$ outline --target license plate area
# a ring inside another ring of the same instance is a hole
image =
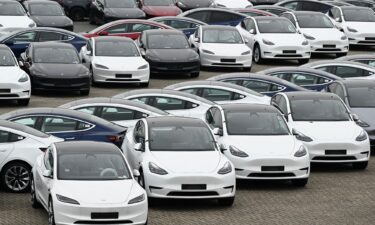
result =
[[[284,171],[285,169],[285,167],[283,166],[261,166],[261,171],[266,171],[264,172],[270,171],[274,171],[272,172],[277,171]]]
[[[132,74],[116,74],[116,78],[132,78]]]
[[[286,54],[296,54],[296,50],[283,50],[283,53]]]
[[[323,45],[323,48],[336,48],[336,45]]]
[[[182,184],[181,187],[182,190],[205,190],[207,189],[207,185],[205,184]]]
[[[221,62],[226,63],[235,63],[236,61],[236,59],[221,59]]]
[[[325,155],[345,155],[347,154],[347,150],[343,150],[339,149],[337,150],[325,150]]]
[[[11,89],[0,89],[0,93],[10,93],[11,91]]]
[[[118,212],[114,212],[100,213],[93,212],[92,214],[91,212],[91,219],[118,219],[119,215],[119,213]]]

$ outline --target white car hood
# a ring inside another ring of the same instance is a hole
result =
[[[202,51],[204,49],[215,53],[215,55],[224,56],[241,56],[241,54],[247,51],[250,51],[250,48],[245,44],[231,44],[213,43],[202,43],[200,49]]]
[[[29,26],[32,22],[33,23],[35,22],[28,17],[26,16],[0,16],[0,23],[2,26],[2,28],[10,27],[14,27],[29,28]]]
[[[171,171],[177,173],[209,173],[214,172],[217,168],[220,162],[222,155],[217,151],[193,151],[189,152],[179,151],[152,151],[152,155],[156,161],[154,163],[166,170]]]
[[[127,201],[132,190],[133,186],[133,179],[127,179],[125,180],[120,180],[98,181],[72,181],[58,180],[58,183],[53,187],[58,187],[53,191],[57,194],[74,199],[75,200],[82,204],[114,204],[123,203]]]
[[[109,57],[95,56],[94,60],[93,58],[93,63],[103,65],[109,68],[109,70],[129,71],[133,71],[138,69],[139,67],[144,65],[148,63],[141,57]]]
[[[355,33],[353,34],[364,33],[374,33],[375,35],[375,22],[345,22],[346,27],[349,27],[358,31],[359,32]]]
[[[14,82],[18,82],[19,78],[21,78],[22,75],[26,73],[18,67],[16,66],[0,66],[0,74],[7,75],[5,76],[0,76],[0,83]]]
[[[301,46],[303,41],[305,40],[305,39],[302,34],[294,33],[277,34],[275,33],[263,33],[260,35],[261,39],[265,39],[272,42],[277,46],[281,45],[282,46]],[[261,41],[263,40],[258,40]]]
[[[253,5],[248,2],[250,1],[244,0],[215,0],[215,3],[218,4],[222,5],[228,8],[246,8],[247,6],[251,6]]]
[[[328,40],[326,41],[333,40],[341,40],[341,38],[344,34],[337,29],[335,28],[300,28],[301,32],[308,35],[313,37],[317,40]]]

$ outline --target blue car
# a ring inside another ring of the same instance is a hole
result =
[[[280,78],[295,84],[304,88],[316,91],[320,91],[325,90],[327,85],[329,85],[334,81],[343,79],[343,78],[327,72],[315,69],[310,68],[298,67],[275,67],[277,68],[266,69],[268,70],[259,71],[258,74],[262,74],[269,75]]]
[[[17,58],[20,58],[20,54],[24,52],[28,47],[31,42],[35,42],[56,41],[72,44],[77,50],[79,52],[82,46],[86,45],[88,39],[80,35],[63,29],[55,28],[39,27],[34,28],[7,28],[1,29],[0,34],[0,44],[4,44],[8,46],[13,52]]]
[[[247,17],[247,15],[236,12],[228,9],[220,8],[196,8],[198,9],[194,9],[190,10],[178,15],[178,17],[186,17],[201,21],[210,25],[224,25],[237,26],[243,19]]]
[[[308,91],[308,90],[295,84],[279,78],[260,74],[248,73],[227,73],[229,74],[224,74],[212,77],[207,80],[213,80],[218,81],[227,82],[239,85],[260,93],[265,95],[272,96],[280,92],[301,91]]]
[[[119,147],[121,147],[127,128],[118,125],[98,117],[86,113],[68,109],[56,108],[32,108],[28,109],[23,109],[14,111],[1,115],[0,119],[7,120],[23,124],[46,133],[62,138],[66,141],[79,140],[88,140],[113,143]]]
[[[199,26],[203,25],[207,25],[207,24],[201,21],[187,17],[186,17],[167,16],[163,17],[155,17],[148,20],[150,20],[164,24],[165,24],[178,30],[180,30],[188,37],[194,33],[197,29]]]

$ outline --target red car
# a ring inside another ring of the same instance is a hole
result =
[[[250,8],[240,8],[238,9],[232,9],[233,11],[244,14],[248,16],[254,17],[259,16],[278,16],[276,15],[266,11]]]
[[[181,9],[176,6],[174,2],[174,0],[138,0],[139,2],[140,7],[144,12],[148,18],[154,17],[165,16],[176,16],[181,13],[182,13]]]
[[[137,39],[144,30],[157,29],[175,29],[171,27],[164,24],[152,21],[146,20],[126,19],[128,20],[118,20],[108,23],[96,28],[88,33],[83,33],[82,35],[88,38],[99,36],[120,36],[132,38],[133,40]]]

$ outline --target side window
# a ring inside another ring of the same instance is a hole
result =
[[[37,118],[39,117],[23,117],[25,118],[21,118],[13,120],[11,121],[18,123],[29,126],[30,127],[35,128],[36,126]]]
[[[296,21],[295,21],[293,16],[291,14],[287,13],[285,14],[283,14],[282,17],[284,17],[291,21],[292,22],[295,27],[296,25]]]
[[[24,139],[24,137],[20,135],[16,134],[6,131],[0,130],[0,144],[3,143],[16,142]]]
[[[209,13],[201,11],[199,12],[192,13],[186,16],[190,18],[191,18],[207,23],[208,21],[208,17]]]
[[[144,143],[145,139],[145,127],[143,121],[138,121],[134,129],[134,141],[137,143]]]
[[[46,169],[49,170],[53,171],[54,162],[53,151],[51,147],[49,147],[46,152],[44,156],[44,164]]]
[[[155,29],[159,29],[160,28],[152,25],[146,24],[130,24],[130,28],[129,30],[130,34],[132,32],[141,32],[147,30]]]
[[[280,100],[282,96],[280,95],[274,95],[271,99],[271,105],[276,105],[278,108],[278,106],[280,102]]]
[[[189,22],[178,20],[170,20],[169,22],[169,26],[170,26],[176,29],[186,29],[191,28],[191,23]]]
[[[271,86],[269,90],[269,91],[276,92],[276,91],[279,92],[287,88],[284,86],[273,84],[271,84]]]
[[[131,98],[130,100],[143,103],[147,104],[149,97],[138,97],[134,98]]]
[[[211,12],[210,21],[210,23],[219,23],[232,21],[239,20],[239,16],[230,13],[222,12],[217,12],[213,11],[215,12]]]
[[[301,86],[306,85],[311,85],[318,84],[319,79],[320,77],[315,76],[307,74],[302,74],[294,73],[296,74],[291,74],[291,82]]]
[[[251,29],[255,29],[253,30],[256,31],[256,27],[254,22],[253,19],[248,19],[245,23],[246,28],[249,32]]]
[[[335,74],[343,78],[354,77],[359,77],[363,76],[363,70],[359,68],[344,66],[338,66],[337,65]]]
[[[271,84],[269,83],[264,82],[255,80],[244,80],[242,86],[246,87],[247,88],[260,93],[262,92],[266,92],[270,90],[271,88]]]
[[[333,83],[329,85],[328,85],[326,89],[328,89],[326,91],[328,92],[335,93],[336,89],[338,85],[337,83]]]
[[[212,88],[204,88],[203,90],[202,97],[212,101],[220,101],[231,100],[235,100],[243,98],[243,96],[237,93],[225,90]]]
[[[214,108],[209,109],[206,114],[206,120],[210,127],[213,128],[222,128],[222,118],[220,110],[216,109],[218,108],[212,107]]]
[[[70,131],[81,130],[85,129],[85,124],[75,120],[66,118],[56,117],[45,117],[43,120],[41,128],[42,133],[43,132],[59,132]]]
[[[239,80],[222,80],[223,82],[235,84],[239,85],[243,85],[242,84],[243,81]]]
[[[91,51],[92,53],[92,43],[90,39],[88,42],[87,40],[87,51]]]
[[[341,18],[341,13],[339,9],[337,8],[332,8],[331,11],[331,15],[330,16],[335,19],[338,18],[342,19]]]
[[[319,70],[331,73],[334,73],[336,68],[336,66],[321,66],[323,67],[318,67],[314,69],[319,69]]]
[[[184,89],[183,91],[187,93],[193,94],[194,95],[198,95],[199,91],[200,88],[191,88],[189,89]]]
[[[275,73],[273,74],[269,74],[269,75],[280,78],[286,80],[290,80],[288,78],[288,74],[286,73]]]
[[[119,107],[103,107],[102,114],[102,118],[107,120],[109,121],[113,121],[130,120],[137,119],[135,118],[140,116],[138,115],[143,113],[137,111]]]
[[[345,95],[344,90],[341,85],[337,85],[335,92],[335,94],[337,94],[344,102],[345,100]]]
[[[294,11],[297,9],[298,3],[299,2],[294,1],[293,2],[289,2],[283,5],[282,6],[286,8],[290,9]]]
[[[34,32],[26,32],[21,34],[20,34],[10,39],[11,40],[15,42],[13,43],[26,43],[33,42],[35,41],[36,33]]]
[[[59,33],[51,32],[47,32],[42,31],[38,32],[39,36],[38,34],[38,40],[39,42],[52,41],[58,41],[63,40],[64,36],[63,34]]]
[[[117,25],[107,28],[106,31],[110,34],[126,33],[128,32],[128,24],[121,24]]]
[[[153,106],[160,109],[165,110],[176,110],[185,109],[185,107],[186,101],[179,99],[167,97],[155,97],[154,103]]]
[[[87,107],[82,107],[75,110],[86,113],[93,115],[94,115],[96,108],[95,106],[91,106]]]

